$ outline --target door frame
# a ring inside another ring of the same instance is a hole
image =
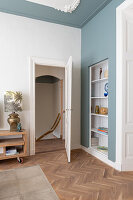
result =
[[[60,138],[63,139],[63,80],[60,80],[60,96],[61,108],[60,113],[61,111],[61,131]],[[64,89],[65,91],[65,86]],[[64,92],[64,94],[65,94],[65,93]]]
[[[36,65],[40,65],[52,67],[58,67],[65,68],[66,66],[66,62],[64,61],[52,59],[47,58],[31,57],[30,58],[30,140],[29,138],[30,142],[30,155],[35,155],[35,67]]]
[[[123,135],[123,130],[122,126],[123,116],[122,109],[123,111],[123,101],[122,94],[123,96],[122,86],[123,68],[123,45],[124,41],[123,34],[124,16],[124,11],[128,8],[133,5],[133,0],[125,0],[116,10],[116,157],[117,169],[121,170],[122,172],[123,168],[122,164],[123,160],[123,148],[125,148],[125,138]]]

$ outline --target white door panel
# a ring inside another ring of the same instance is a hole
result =
[[[124,170],[125,170],[127,166],[133,164],[133,14],[124,13],[123,20],[123,64],[122,69],[123,73],[122,82],[122,98],[123,96],[122,103],[122,119],[123,117],[122,124],[122,132],[123,130],[122,137],[123,135],[122,144],[122,152],[123,150],[122,160],[123,166],[126,166]],[[133,167],[132,165],[132,169],[133,171]]]
[[[70,57],[67,64],[66,63],[65,72],[65,145],[68,161],[69,163],[71,160],[71,114],[72,98],[72,57]]]

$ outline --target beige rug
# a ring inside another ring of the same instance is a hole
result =
[[[59,199],[56,194],[40,167],[39,165],[37,166],[29,167],[10,170],[0,172],[0,200],[59,200]]]

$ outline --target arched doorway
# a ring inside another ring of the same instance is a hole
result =
[[[48,73],[47,71],[47,67],[43,66],[39,66],[41,67],[37,67],[36,73],[35,86],[35,127],[36,149],[36,153],[37,153],[60,150],[61,149],[65,149],[65,140],[64,142],[65,137],[64,122],[63,116],[64,98],[64,77],[65,75],[64,70],[58,68],[57,71],[61,71],[61,77],[59,72],[58,74],[58,78],[52,71]],[[39,70],[39,75],[38,73]]]

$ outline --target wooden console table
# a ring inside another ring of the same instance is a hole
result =
[[[8,159],[13,158],[17,158],[18,162],[22,163],[23,162],[23,158],[21,157],[25,157],[27,154],[27,134],[26,130],[22,130],[22,132],[12,132],[4,130],[0,130],[0,148],[3,148],[3,153],[0,153],[0,160]],[[16,147],[16,148],[18,151],[17,150],[17,154],[11,155],[6,155],[6,149],[9,147]],[[17,148],[17,147],[21,147],[19,146],[23,147],[21,149]],[[9,136],[13,137],[14,138],[9,138]]]

